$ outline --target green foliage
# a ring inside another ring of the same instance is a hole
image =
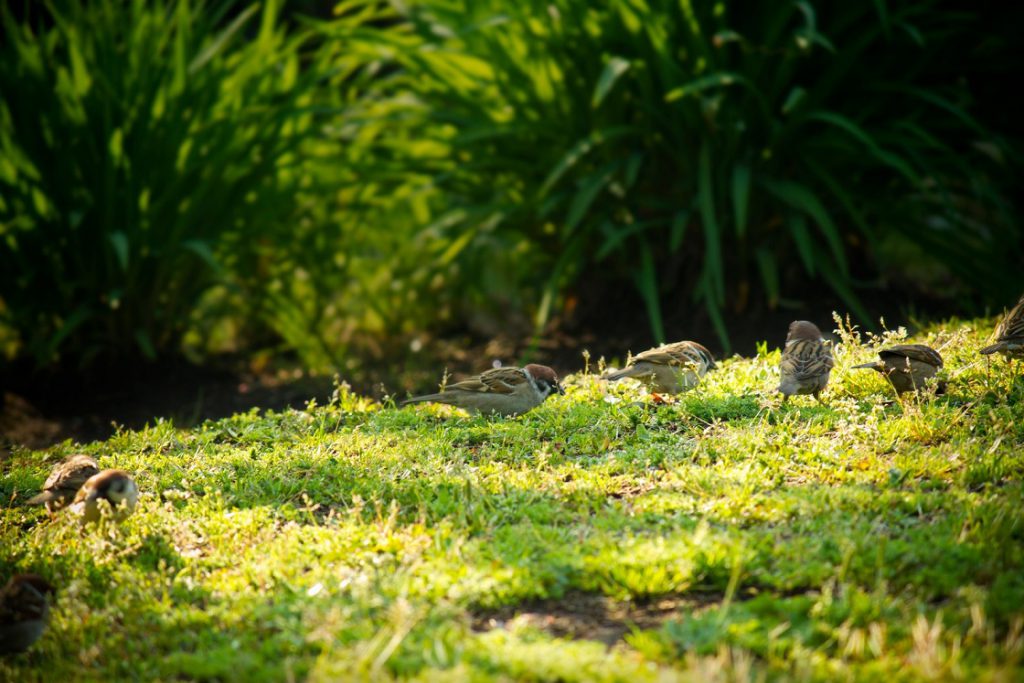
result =
[[[228,282],[239,292],[263,294],[267,273],[301,248],[313,247],[298,223],[300,192],[311,184],[302,144],[315,132],[314,97],[323,79],[308,30],[287,31],[279,22],[276,2],[245,6],[232,2],[60,2],[31,13],[36,20],[16,20],[6,7],[2,18],[6,37],[0,50],[0,90],[7,94],[0,106],[0,261],[0,316],[20,333],[23,346],[42,364],[61,358],[86,364],[93,356],[150,358],[177,353],[196,304],[214,282]],[[261,314],[259,299],[249,303]]]
[[[975,18],[932,3],[788,3],[752,8],[661,0],[478,2],[356,0],[339,4],[331,19],[305,19],[276,2],[64,0],[35,6],[21,20],[4,8],[0,67],[0,354],[68,364],[227,349],[294,350],[311,370],[351,369],[360,357],[396,358],[414,334],[456,324],[487,334],[525,331],[555,316],[576,284],[594,281],[597,293],[633,286],[658,339],[664,336],[666,302],[673,321],[703,308],[727,343],[723,312],[761,302],[775,307],[800,298],[798,286],[821,279],[856,313],[864,286],[892,270],[943,284],[970,282],[971,296],[1003,306],[1021,257],[1019,221],[1007,205],[1019,168],[1010,146],[975,120],[968,83],[949,74],[971,73],[972,55],[958,52],[978,28]]]
[[[992,302],[1012,289],[1020,255],[1019,221],[1008,206],[1008,147],[971,117],[969,91],[947,75],[975,27],[974,17],[927,1],[908,3],[773,3],[756,6],[645,0],[525,2],[428,0],[408,5],[407,19],[418,40],[406,39],[397,46],[427,119],[424,133],[450,146],[450,153],[428,165],[449,206],[438,220],[459,254],[464,280],[479,289],[479,304],[508,287],[534,294],[539,324],[551,316],[557,297],[581,277],[636,286],[657,339],[664,340],[660,309],[668,301],[687,310],[702,303],[727,345],[722,311],[758,298],[773,306],[794,295],[794,284],[821,279],[864,321],[858,288],[866,275],[915,263],[937,263]]]
[[[878,346],[905,339],[904,329],[866,337],[843,325],[825,407],[808,398],[781,405],[776,395],[778,349],[751,359],[730,358],[675,404],[656,403],[636,382],[607,385],[588,373],[566,377],[567,393],[516,419],[469,417],[445,406],[386,407],[339,388],[329,405],[278,413],[250,412],[183,431],[166,422],[84,446],[67,442],[45,452],[17,451],[3,463],[0,483],[0,581],[16,571],[37,571],[59,587],[48,630],[30,653],[0,660],[0,679],[21,681],[79,679],[372,680],[879,680],[1018,680],[1024,663],[1024,381],[1004,362],[978,359],[992,324],[951,322],[914,339],[942,350],[948,394],[897,398],[877,374],[850,368],[875,356]],[[22,505],[42,485],[54,461],[78,450],[135,473],[142,492],[137,512],[120,526],[81,529],[72,517]],[[672,604],[656,623],[632,624],[614,614],[629,603],[639,607]],[[626,637],[610,649],[594,633],[615,620]],[[574,626],[576,640],[548,631],[548,613]],[[604,596],[607,612],[580,609],[580,596]]]

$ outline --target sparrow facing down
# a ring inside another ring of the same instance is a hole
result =
[[[135,482],[126,471],[115,469],[109,469],[96,474],[87,481],[78,492],[71,507],[74,513],[82,515],[82,524],[98,521],[102,515],[100,503],[105,500],[116,520],[120,521],[132,513],[137,503],[139,490]]]
[[[994,333],[995,343],[980,350],[979,354],[988,355],[995,353],[1001,353],[1011,360],[1015,358],[1024,358],[1024,294],[1019,301],[1006,315],[998,325]]]
[[[553,370],[545,365],[529,364],[522,368],[506,367],[489,370],[481,374],[447,386],[441,392],[405,399],[401,405],[419,402],[439,402],[462,408],[472,413],[497,414],[508,416],[520,415],[540,405],[546,398],[555,393],[564,393]]]
[[[614,381],[627,377],[635,378],[665,393],[679,393],[695,386],[708,371],[717,367],[710,351],[701,344],[691,341],[682,341],[650,349],[630,358],[624,369],[604,375],[603,379]]]
[[[823,338],[819,328],[809,321],[795,321],[790,324],[785,345],[780,362],[780,383],[778,391],[783,393],[783,403],[792,395],[812,394],[821,403],[820,393],[826,386],[834,363],[830,347]]]
[[[12,654],[24,652],[39,639],[45,628],[49,613],[49,597],[55,593],[54,588],[43,578],[35,574],[19,574],[12,577],[0,593],[0,654]]]
[[[28,504],[45,504],[47,511],[52,514],[72,501],[79,490],[89,478],[100,472],[97,462],[92,458],[83,454],[76,454],[55,466],[45,483],[41,493],[27,501]]]
[[[934,378],[944,363],[939,353],[930,347],[920,344],[900,344],[879,351],[880,360],[874,362],[853,366],[853,369],[872,369],[886,376],[899,395],[910,391],[919,391],[927,387],[927,380]],[[943,386],[940,382],[939,389]]]

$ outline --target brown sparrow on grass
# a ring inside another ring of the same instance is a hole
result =
[[[97,521],[102,517],[101,502],[106,504],[118,522],[132,513],[137,503],[139,490],[135,482],[127,472],[117,469],[107,469],[87,480],[77,494],[71,506],[72,511],[82,516],[82,523],[85,524]]]
[[[489,370],[481,374],[447,386],[437,393],[413,397],[404,400],[401,405],[419,402],[439,402],[462,408],[472,413],[495,414],[514,416],[522,414],[540,405],[546,398],[555,393],[564,393],[553,370],[545,365],[529,364],[522,368],[508,367]]]
[[[1006,315],[998,325],[994,333],[995,343],[981,349],[979,353],[985,355],[996,353],[1001,353],[1011,361],[1015,358],[1024,358],[1024,294],[1019,301]]]
[[[853,369],[872,369],[884,375],[899,394],[911,391],[919,391],[927,387],[927,381],[935,377],[938,371],[943,365],[943,361],[939,353],[930,347],[920,344],[899,344],[879,351],[880,360],[874,362],[853,366]],[[943,383],[939,383],[939,390],[943,388]]]
[[[41,493],[27,501],[28,504],[45,504],[47,510],[51,515],[73,500],[78,491],[89,478],[100,472],[97,462],[92,458],[83,454],[76,454],[55,466],[45,483]]]
[[[49,613],[49,597],[56,591],[46,580],[35,574],[19,574],[12,577],[0,593],[0,654],[14,654],[24,652],[39,639],[45,628]]]
[[[818,327],[809,321],[795,321],[790,324],[785,345],[780,362],[780,383],[778,391],[783,393],[783,403],[792,395],[812,394],[821,403],[820,394],[827,384],[834,362],[829,344],[824,340]]]
[[[614,381],[627,377],[635,378],[664,393],[679,393],[695,386],[708,371],[716,367],[714,359],[709,350],[699,343],[688,341],[682,341],[650,349],[630,358],[624,369],[604,375],[603,379]]]

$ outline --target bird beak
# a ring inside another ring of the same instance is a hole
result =
[[[566,394],[564,389],[560,384],[556,383],[555,385],[555,389],[558,394],[562,395]]]

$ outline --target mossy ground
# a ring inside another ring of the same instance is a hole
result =
[[[247,413],[184,431],[164,422],[84,446],[68,443],[43,452],[18,451],[4,465],[0,487],[0,579],[16,571],[36,570],[60,586],[49,629],[30,653],[0,661],[0,680],[138,679],[264,680],[410,679],[421,680],[1021,680],[1024,643],[1024,381],[1003,362],[977,356],[993,323],[950,321],[913,338],[942,350],[949,393],[896,401],[881,376],[849,367],[872,358],[879,342],[845,330],[824,406],[805,396],[781,407],[776,394],[778,350],[727,360],[695,390],[664,406],[630,381],[609,387],[585,372],[567,379],[568,393],[517,419],[470,418],[441,406],[394,409],[340,391],[331,405],[273,414]],[[74,519],[20,504],[39,489],[54,462],[78,450],[135,473],[143,494],[138,511],[124,525],[80,530]]]

